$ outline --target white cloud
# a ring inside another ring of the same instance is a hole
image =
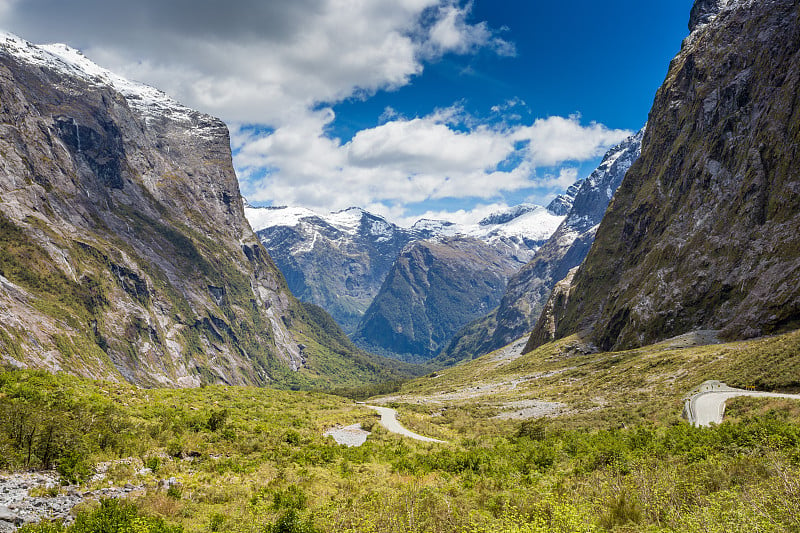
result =
[[[574,163],[538,178],[539,168],[594,158],[629,133],[596,124],[582,125],[578,117],[547,117],[523,126],[511,126],[493,116],[491,124],[467,115],[458,104],[423,117],[403,118],[387,107],[379,126],[357,132],[348,143],[329,137],[327,130],[335,116],[329,106],[344,99],[404,86],[423,71],[424,63],[448,53],[469,54],[484,49],[500,55],[514,55],[514,47],[484,22],[470,23],[471,4],[458,0],[242,0],[226,3],[185,0],[139,0],[133,4],[101,0],[0,0],[3,23],[34,42],[61,40],[83,49],[93,60],[124,75],[157,86],[184,103],[224,118],[231,126],[232,140],[243,193],[252,201],[305,206],[329,211],[354,205],[374,206],[400,218],[407,216],[405,204],[445,198],[477,198],[492,203],[504,193],[537,186],[563,189],[573,174]],[[525,109],[524,102],[513,100],[497,107],[496,114],[515,107]],[[455,217],[470,217],[472,211],[450,213]],[[246,128],[236,124],[256,124],[264,127]]]
[[[411,216],[406,216],[398,218],[401,225],[410,226],[418,220],[422,219],[445,220],[458,224],[468,225],[477,223],[488,216],[495,213],[508,210],[510,206],[504,202],[497,202],[489,204],[479,204],[470,209],[446,210],[427,211],[419,215]]]
[[[322,211],[341,209],[352,205],[375,206],[376,211],[396,220],[406,219],[409,215],[397,206],[435,199],[453,198],[494,199],[505,193],[535,187],[563,190],[577,179],[576,163],[599,155],[631,133],[625,130],[612,130],[595,124],[581,125],[578,117],[551,117],[534,121],[530,126],[505,127],[477,124],[457,106],[437,111],[426,117],[408,119],[397,117],[377,127],[360,131],[347,144],[325,136],[325,127],[334,117],[329,108],[307,115],[306,119],[280,128],[273,133],[258,135],[236,128],[231,139],[237,152],[234,159],[243,181],[243,192],[252,201],[266,201],[281,205],[302,205]],[[537,167],[564,165],[554,173],[537,176]],[[451,213],[451,217],[472,217],[471,210]],[[270,169],[264,177],[262,169]]]
[[[471,25],[465,22],[472,6],[461,7],[454,5],[446,5],[439,8],[437,21],[430,27],[426,50],[429,55],[440,55],[446,52],[454,52],[464,54],[469,53],[480,47],[489,47],[500,55],[509,56],[515,55],[515,49],[514,45],[494,35],[485,22]]]
[[[611,130],[605,126],[594,122],[587,126],[580,125],[580,115],[574,115],[567,118],[556,116],[535,120],[532,125],[521,129],[517,132],[517,139],[530,141],[531,160],[535,166],[552,166],[567,160],[581,161],[602,155],[610,146],[619,142],[632,133],[626,130]]]
[[[8,11],[1,24],[35,42],[61,40],[79,48],[98,63],[121,74],[156,86],[184,103],[233,122],[284,125],[297,115],[318,105],[338,102],[355,94],[368,95],[380,90],[402,87],[423,71],[423,63],[447,53],[468,54],[485,47],[503,55],[512,48],[484,23],[471,24],[467,20],[471,6],[461,6],[454,0],[239,0],[227,3],[184,0],[141,0],[128,4],[95,0],[27,0],[20,2],[0,1],[0,7]]]

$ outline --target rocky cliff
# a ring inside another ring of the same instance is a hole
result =
[[[572,196],[566,204],[565,218],[553,234],[536,252],[532,260],[511,277],[498,307],[485,317],[465,327],[456,334],[436,361],[442,364],[452,364],[460,360],[474,358],[502,347],[532,330],[555,284],[565,277],[569,271],[580,264],[585,258],[594,239],[595,233],[612,197],[630,166],[640,155],[643,130],[611,149],[606,153],[597,169],[587,178],[575,184],[568,193]],[[553,202],[562,203],[559,198]]]
[[[219,120],[181,106],[153,88],[131,82],[98,67],[75,50],[61,45],[36,46],[9,34],[0,34],[0,301],[0,358],[7,364],[63,370],[87,376],[126,380],[145,385],[195,386],[205,382],[296,385],[354,375],[368,376],[373,370],[341,335],[330,335],[289,292],[283,278],[247,224],[233,169],[227,127]],[[326,376],[322,369],[337,368]]]
[[[588,256],[576,274],[568,298],[555,323],[554,338],[585,329],[601,349],[616,349],[644,344],[697,329],[718,329],[727,338],[746,338],[800,327],[800,124],[800,11],[795,0],[721,1],[699,0],[692,11],[689,36],[685,41],[654,101],[643,140],[642,154],[627,173],[602,222]],[[546,340],[546,335],[534,335],[528,349]]]

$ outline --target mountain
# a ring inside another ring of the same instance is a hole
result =
[[[642,154],[627,173],[597,231],[595,242],[565,295],[553,307],[553,332],[536,327],[527,348],[580,331],[601,349],[617,349],[644,344],[699,329],[721,330],[723,338],[741,339],[779,332],[800,326],[800,152],[800,13],[795,0],[727,1],[700,0],[692,10],[689,34],[654,99],[642,145]]]
[[[286,278],[289,287],[299,299],[319,305],[327,310],[348,333],[354,333],[365,312],[379,292],[383,283],[399,254],[408,245],[422,240],[461,236],[481,240],[497,254],[508,258],[519,267],[530,259],[534,252],[555,229],[564,216],[553,213],[551,209],[531,204],[522,204],[493,214],[476,224],[466,225],[440,220],[421,219],[410,228],[403,228],[356,207],[327,215],[296,207],[246,207],[245,213],[256,233]],[[559,206],[569,204],[571,198],[568,193],[558,198]]]
[[[352,332],[363,314],[375,296],[398,253],[411,241],[423,237],[421,232],[399,227],[378,216],[357,208],[321,215],[307,209],[294,207],[272,208],[260,208],[246,207],[245,212],[253,228],[285,277],[292,293],[301,300],[314,303],[326,309],[348,333]]]
[[[459,235],[433,240],[416,241],[404,249],[393,265],[378,294],[366,312],[353,338],[356,344],[380,353],[397,354],[412,358],[427,359],[436,354],[457,329],[496,306],[510,275],[519,268],[519,263],[511,257],[496,250],[493,246],[477,238]]]
[[[609,150],[589,177],[577,183],[568,191],[566,200],[558,198],[554,201],[567,208],[566,217],[546,242],[537,250],[533,259],[511,277],[498,307],[486,316],[466,326],[458,332],[436,360],[440,364],[450,364],[465,359],[474,358],[502,347],[532,330],[555,284],[584,260],[593,241],[596,229],[602,218],[613,195],[627,171],[640,154],[644,129]]]
[[[5,32],[0,35],[0,287],[0,357],[5,364],[62,370],[90,377],[123,379],[142,385],[196,386],[206,382],[293,386],[376,379],[383,370],[376,361],[362,354],[315,309],[299,304],[247,223],[232,163],[228,130],[220,120],[184,107],[153,88],[126,80],[95,65],[79,52],[63,45],[34,45]]]
[[[497,305],[509,278],[529,259],[563,219],[546,208],[530,204],[523,204],[491,215],[473,225],[460,225],[442,221],[420,220],[411,228],[434,236],[412,242],[399,255],[353,336],[356,344],[377,352],[406,358],[426,360],[437,354],[459,328],[485,314]],[[564,195],[558,202],[569,202],[571,197]]]

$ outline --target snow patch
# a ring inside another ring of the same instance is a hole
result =
[[[202,114],[177,102],[158,89],[138,82],[129,80],[101,67],[89,59],[80,51],[61,43],[39,45],[33,44],[8,32],[0,31],[0,49],[4,49],[14,57],[27,63],[54,70],[83,80],[95,86],[110,87],[122,94],[130,107],[142,113],[145,119],[167,117],[173,120],[188,123],[189,131],[202,134],[202,128],[196,127],[196,121]]]

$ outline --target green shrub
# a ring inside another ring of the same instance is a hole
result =
[[[171,484],[168,488],[166,493],[168,497],[177,500],[181,499],[182,495],[182,491],[181,487],[177,484]]]
[[[214,432],[223,427],[228,416],[228,411],[226,408],[221,410],[214,410],[210,415],[207,421],[206,425],[210,431]]]
[[[143,463],[145,467],[150,469],[155,474],[159,469],[161,465],[161,459],[156,456],[152,456],[154,457],[149,457],[145,459]]]
[[[546,435],[545,421],[541,419],[530,419],[522,422],[517,432],[517,437],[527,437],[532,440],[539,441],[545,440]]]
[[[291,509],[280,518],[272,525],[267,528],[267,533],[319,533],[319,531],[315,528],[311,519],[309,517],[306,521],[301,520],[295,509]]]
[[[278,490],[273,493],[273,508],[276,509],[299,510],[305,508],[307,501],[307,497],[304,491],[295,485],[289,485],[286,489]]]
[[[219,513],[215,513],[210,516],[208,529],[212,532],[216,532],[220,531],[225,520],[225,516]]]
[[[92,469],[83,455],[75,451],[73,451],[61,457],[57,463],[56,470],[61,476],[62,480],[62,484],[77,484],[89,478],[92,473]]]
[[[163,519],[141,515],[135,505],[129,502],[113,499],[105,499],[100,501],[100,506],[92,511],[85,511],[78,514],[74,524],[65,527],[62,523],[45,521],[36,524],[26,525],[19,529],[19,533],[182,533],[182,527],[166,525]]]

